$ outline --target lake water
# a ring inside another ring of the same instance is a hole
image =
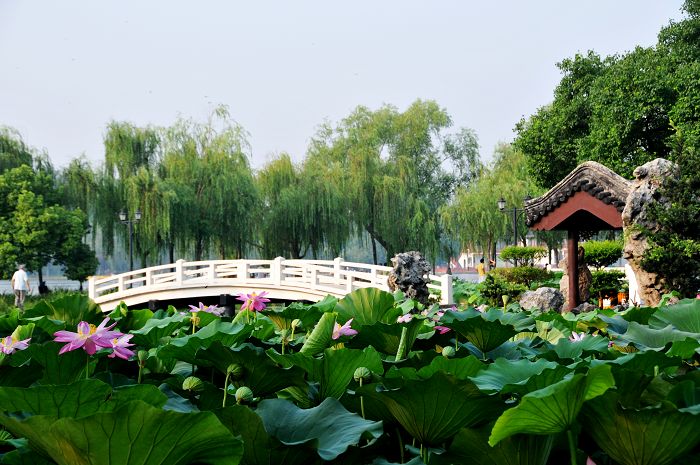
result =
[[[46,277],[45,280],[49,290],[79,290],[79,282],[69,280],[63,277]],[[0,294],[13,294],[9,280],[0,280]],[[30,276],[30,284],[32,288],[32,295],[38,295],[38,280],[34,277]],[[83,283],[83,289],[87,291],[87,281]]]

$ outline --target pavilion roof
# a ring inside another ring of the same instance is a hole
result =
[[[572,221],[585,222],[591,219],[603,219],[605,224],[611,225],[610,217],[621,213],[624,208],[626,200],[631,188],[631,182],[620,176],[602,164],[592,161],[588,161],[579,165],[568,175],[545,194],[537,198],[528,201],[525,206],[527,227],[534,227],[547,223],[559,225],[566,225],[565,219]],[[565,229],[561,227],[554,227],[549,226],[535,229]],[[546,222],[545,218],[554,212],[557,212],[553,217]],[[590,208],[592,203],[600,205],[601,208]],[[600,212],[605,213],[605,218],[601,217]],[[558,212],[563,204],[567,205]]]

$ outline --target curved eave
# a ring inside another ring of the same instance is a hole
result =
[[[565,230],[574,227],[593,230],[604,229],[618,229],[622,227],[621,213],[624,208],[626,199],[631,189],[631,183],[599,163],[590,161],[581,164],[545,194],[526,203],[526,224],[533,230]]]

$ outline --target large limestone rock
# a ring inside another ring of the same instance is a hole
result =
[[[592,275],[585,261],[585,250],[579,245],[578,252],[578,288],[579,302],[586,302],[590,297],[590,287],[592,280]],[[564,297],[564,303],[567,309],[568,307],[568,290],[569,286],[568,275],[568,263],[566,257],[560,261],[559,266],[563,271],[563,275],[560,281],[560,290]]]
[[[396,254],[391,260],[394,267],[390,273],[388,279],[388,286],[393,291],[400,290],[406,294],[406,296],[424,304],[428,304],[429,292],[427,285],[430,281],[428,276],[431,269],[430,265],[419,252],[415,251]]]
[[[546,311],[553,310],[559,312],[564,304],[564,297],[558,289],[547,287],[543,287],[533,291],[527,291],[520,297],[520,306],[524,309],[530,309],[535,308]]]
[[[664,285],[663,279],[656,274],[647,272],[641,268],[641,261],[649,246],[644,230],[654,231],[658,230],[658,226],[649,217],[649,204],[656,202],[663,204],[668,202],[658,191],[665,178],[679,175],[679,167],[674,163],[662,158],[658,158],[637,168],[633,172],[635,178],[630,193],[627,198],[625,207],[622,213],[622,217],[625,242],[623,257],[627,259],[636,277],[638,287],[639,297],[644,304],[650,306],[655,306],[659,303]]]

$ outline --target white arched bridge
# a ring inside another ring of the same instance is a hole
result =
[[[123,301],[127,306],[141,305],[153,300],[195,299],[205,297],[267,291],[269,299],[319,301],[328,294],[340,298],[358,288],[374,287],[389,291],[387,280],[391,267],[348,262],[339,257],[333,260],[289,260],[279,257],[273,260],[225,260],[191,261],[179,260],[173,264],[161,265],[104,277],[92,277],[88,279],[89,295],[104,311],[111,311]],[[452,304],[452,283],[450,275],[430,275],[429,289],[434,296],[438,296],[441,304]]]

